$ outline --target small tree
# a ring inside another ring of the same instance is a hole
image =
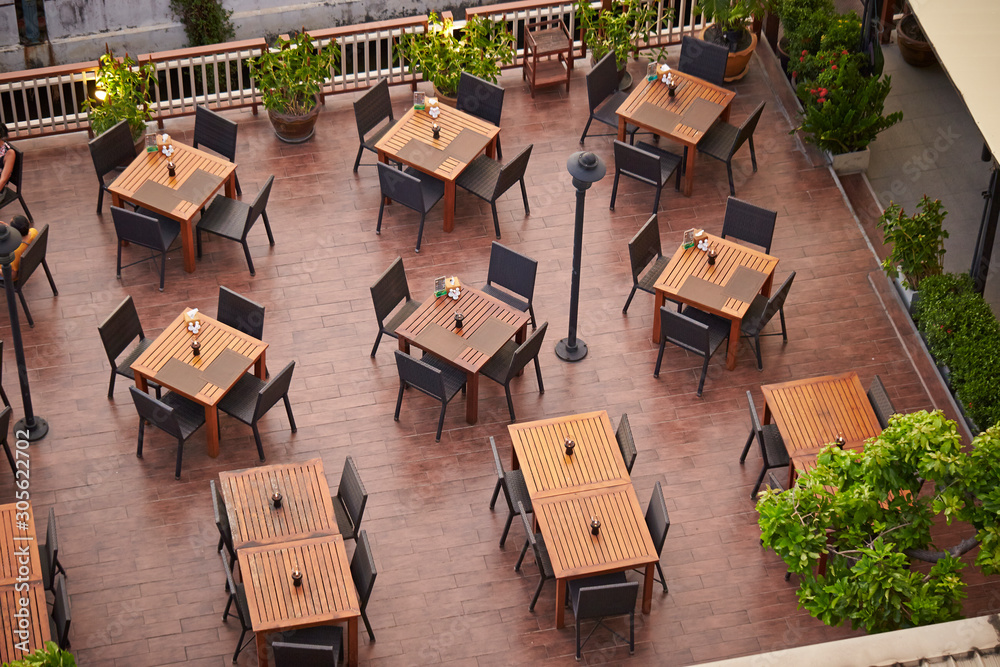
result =
[[[918,205],[919,213],[908,216],[898,204],[892,203],[879,219],[878,226],[882,229],[884,243],[891,246],[890,253],[882,263],[882,267],[890,277],[895,278],[901,273],[908,288],[916,290],[923,279],[933,275],[941,275],[943,268],[942,259],[945,253],[944,241],[949,235],[943,227],[943,221],[947,213],[942,207],[941,200],[931,200],[925,194]]]
[[[146,121],[150,119],[149,95],[155,81],[155,68],[152,62],[138,63],[127,54],[120,60],[114,57],[109,47],[106,46],[106,53],[100,57],[96,80],[98,92],[103,92],[103,99],[86,99],[83,104],[88,114],[92,130],[98,136],[122,120],[127,120],[134,140],[138,141],[144,134]]]
[[[978,547],[975,563],[985,575],[1000,573],[1000,425],[977,435],[969,452],[963,451],[955,423],[945,418],[941,411],[892,416],[888,427],[860,452],[829,447],[819,455],[817,468],[799,477],[796,486],[783,493],[765,492],[757,502],[763,544],[776,552],[799,578],[799,604],[829,626],[849,622],[872,633],[959,619],[966,585],[960,574],[965,565],[960,558]],[[930,533],[938,514],[949,524],[959,522],[968,525],[967,537],[945,549],[935,544]],[[826,574],[816,572],[824,555],[827,560]],[[927,486],[932,492],[919,494]]]

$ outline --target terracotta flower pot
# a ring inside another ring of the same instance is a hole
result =
[[[748,71],[750,59],[756,47],[758,40],[757,35],[751,31],[748,31],[750,35],[751,39],[750,45],[744,49],[728,53],[727,67],[724,81],[729,82],[736,81],[742,79]],[[708,31],[715,29],[715,26],[710,26],[703,30],[700,36],[702,40],[709,41],[704,37]]]
[[[896,35],[900,54],[905,62],[915,67],[926,67],[936,63],[937,59],[929,43],[924,36],[914,15],[908,14],[902,18],[897,26]]]
[[[301,143],[313,137],[320,108],[318,101],[306,115],[288,114],[268,110],[268,117],[271,122],[276,136],[282,141],[288,143]]]
[[[455,108],[457,104],[457,97],[453,97],[446,95],[439,90],[436,85],[433,85],[434,94],[436,95],[438,100],[440,104]]]

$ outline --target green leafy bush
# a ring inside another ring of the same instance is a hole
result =
[[[890,253],[882,263],[882,267],[890,277],[895,278],[901,273],[908,288],[918,290],[922,280],[930,275],[940,275],[943,269],[942,260],[945,253],[944,240],[950,235],[943,228],[943,221],[948,212],[942,209],[941,200],[931,200],[925,195],[917,206],[920,212],[908,216],[898,204],[891,203],[877,223],[883,232],[884,244],[892,246]]]
[[[53,641],[48,641],[43,648],[38,649],[32,653],[26,655],[21,659],[8,663],[4,663],[3,667],[76,667],[75,657],[67,651],[60,649]]]
[[[128,122],[134,140],[138,141],[143,137],[145,130],[145,123],[151,118],[149,97],[155,81],[155,67],[152,62],[138,63],[127,54],[120,59],[114,57],[109,47],[106,47],[106,53],[100,57],[96,80],[98,94],[103,94],[104,100],[87,98],[83,105],[88,114],[92,130],[98,136],[124,119]]]
[[[219,0],[170,0],[170,7],[184,25],[190,47],[226,42],[235,36],[235,29],[232,23],[231,18],[233,11],[224,8]]]
[[[310,35],[304,30],[291,34],[288,39],[279,38],[274,46],[248,62],[250,72],[261,95],[263,106],[270,111],[293,115],[305,115],[316,105],[315,96],[319,93],[325,80],[330,77],[334,67],[339,66],[339,45],[333,41],[324,48],[315,49]]]

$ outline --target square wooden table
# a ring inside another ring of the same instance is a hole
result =
[[[358,619],[360,615],[360,605],[351,574],[343,539],[340,535],[326,535],[290,542],[242,548],[238,552],[241,574],[244,581],[252,628],[255,633],[259,666],[264,667],[268,664],[266,633],[347,622],[346,653],[348,666],[358,665]],[[301,586],[293,586],[291,574],[297,568],[303,575]]]
[[[660,337],[660,309],[668,298],[720,316],[731,321],[726,362],[727,369],[734,370],[740,341],[741,324],[751,302],[732,298],[726,298],[720,308],[683,296],[680,292],[689,276],[693,276],[717,285],[726,286],[740,266],[767,275],[759,292],[766,296],[770,295],[777,258],[730,240],[707,234],[710,244],[719,252],[715,264],[709,266],[706,252],[698,250],[697,246],[690,248],[679,247],[655,283],[653,330],[653,342],[659,344]]]
[[[44,642],[51,640],[48,610],[43,583],[36,532],[31,505],[22,510],[17,510],[17,503],[0,505],[0,662],[5,663],[22,659],[24,655],[44,646]],[[21,628],[18,621],[23,618],[28,618],[28,628]],[[19,566],[27,566],[28,572],[25,576],[19,573]]]
[[[618,139],[624,142],[626,126],[629,123],[679,143],[688,148],[684,174],[684,194],[689,197],[692,193],[696,148],[711,124],[703,125],[704,130],[683,124],[683,115],[688,112],[695,101],[701,99],[715,104],[718,108],[715,118],[728,121],[731,105],[736,93],[675,69],[671,72],[678,82],[675,97],[669,97],[667,86],[659,78],[651,82],[644,77],[640,79],[633,91],[617,110],[619,118]],[[637,118],[644,102],[677,114],[682,117],[673,128],[657,127],[645,121],[641,116]],[[709,115],[704,117],[713,121]]]
[[[640,568],[644,568],[644,583],[642,601],[642,612],[648,614],[651,610],[651,603],[655,564],[659,559],[631,482],[603,488],[575,491],[532,500],[534,514],[550,558],[556,580],[556,628],[563,628],[567,580]],[[598,536],[592,535],[590,523],[593,516],[602,522]]]
[[[558,494],[630,483],[630,478],[622,456],[607,411],[602,411],[513,424],[508,426],[513,446],[513,468],[521,468],[531,500]],[[565,454],[564,444],[567,436],[571,437],[576,445],[571,456]]]
[[[489,157],[495,157],[496,142],[501,128],[489,122],[448,106],[440,105],[441,113],[437,119],[432,119],[426,110],[409,109],[395,125],[376,144],[379,161],[386,162],[390,159],[401,162],[442,181],[445,187],[443,206],[443,231],[449,232],[453,231],[456,205],[456,180],[476,155],[484,150]],[[440,150],[447,154],[454,139],[467,128],[480,136],[475,153],[466,161],[449,156],[433,170],[421,165],[419,161],[403,157],[399,154],[411,140],[421,142],[429,151]],[[432,126],[435,122],[440,128],[440,139],[433,139]]]
[[[123,202],[131,202],[181,223],[181,234],[185,272],[195,271],[194,217],[211,200],[221,187],[225,186],[225,196],[233,198],[235,194],[235,172],[237,164],[172,140],[175,151],[169,159],[160,152],[142,152],[135,159],[108,188],[112,196],[113,205],[121,207]],[[183,198],[186,194],[183,188],[186,182],[194,176],[199,169],[221,179],[215,188],[189,201]],[[175,197],[152,200],[144,196],[140,189],[146,182],[156,182],[175,192]],[[176,164],[175,177],[168,176],[167,163],[170,159]]]
[[[247,357],[245,372],[252,366],[257,377],[263,380],[265,376],[265,360],[267,344],[232,328],[199,312],[201,327],[198,339],[201,344],[201,354],[195,357],[191,348],[193,337],[187,328],[184,317],[185,309],[152,343],[131,366],[135,376],[136,386],[143,392],[148,391],[148,380],[152,379],[161,385],[204,406],[206,418],[207,452],[212,457],[217,457],[219,452],[218,404],[241,376],[236,376],[228,386],[218,386],[206,381],[196,393],[186,392],[155,376],[170,359],[177,359],[195,369],[205,370],[227,348]]]
[[[302,463],[270,465],[220,473],[221,490],[229,518],[235,548],[283,542],[311,536],[316,533],[335,534],[339,532],[330,491],[321,459],[315,458]],[[282,495],[281,506],[275,510],[270,496],[276,491]]]
[[[464,338],[468,338],[489,320],[496,319],[510,326],[512,337],[520,338],[529,320],[529,315],[476,289],[462,285],[460,298],[455,300],[447,296],[429,298],[396,329],[400,349],[406,353],[412,345],[432,354],[463,371],[467,374],[466,402],[468,424],[475,424],[478,419],[478,394],[479,372],[492,357],[471,346],[467,346],[457,351],[450,359],[440,355],[426,345],[421,345],[417,338],[428,324],[436,324]],[[457,310],[465,314],[464,325],[460,328],[455,326],[454,315]]]
[[[795,468],[804,471],[814,466],[818,453],[842,434],[846,441],[845,449],[862,449],[867,440],[878,435],[882,430],[856,372],[845,373],[761,386],[764,399],[764,423],[776,422],[792,461],[789,483],[793,482]]]

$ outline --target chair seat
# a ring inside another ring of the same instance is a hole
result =
[[[654,285],[668,264],[669,264],[670,258],[660,255],[650,267],[645,274],[640,277],[637,285],[639,289],[649,293],[655,293]]]
[[[759,294],[755,296],[741,322],[741,334],[747,336],[753,336],[759,333],[761,329],[762,316],[768,304],[768,297]]]
[[[182,433],[182,439],[185,440],[206,422],[204,407],[174,392],[169,392],[161,397],[160,401],[173,408]]]
[[[396,331],[408,317],[420,307],[421,303],[413,299],[408,299],[384,324],[385,332],[396,338]]]
[[[373,133],[365,140],[363,145],[368,149],[374,152],[378,152],[374,145],[383,138],[399,121],[399,119],[395,119]]]
[[[353,535],[355,531],[353,523],[347,511],[339,497],[335,495],[332,499],[335,517],[339,530],[342,535]]]
[[[245,373],[225,395],[218,405],[218,409],[246,424],[252,424],[258,396],[261,389],[265,386],[266,382],[258,378],[251,373]]]
[[[430,354],[425,354],[421,360],[442,372],[446,399],[449,401],[460,391],[467,381],[467,377],[465,373]]]
[[[526,512],[533,512],[533,509],[529,493],[525,482],[523,473],[519,470],[512,470],[504,473],[508,488],[512,505],[516,508],[520,501]]]
[[[153,342],[153,338],[141,338],[134,348],[125,355],[116,367],[116,373],[130,379],[134,380],[134,373],[131,368],[131,364],[135,362],[138,358]]]
[[[197,225],[198,230],[210,232],[231,240],[242,241],[244,230],[246,226],[248,213],[251,208],[249,204],[222,196],[216,196],[202,216]]]
[[[165,234],[172,240],[176,239],[181,230],[181,224],[175,220],[162,215],[156,212],[137,205],[135,209],[137,213],[151,217],[156,218],[159,222]]]
[[[525,313],[529,312],[529,302],[518,295],[512,293],[498,288],[491,284],[487,284],[480,288],[480,291],[490,296],[500,300],[509,305]]]
[[[709,356],[715,353],[722,344],[728,338],[731,326],[730,321],[717,315],[705,312],[691,306],[686,306],[683,310],[684,315],[709,327]]]
[[[627,579],[625,572],[616,572],[588,577],[573,579],[568,582],[568,589],[569,595],[575,610],[579,594],[580,589],[583,588],[626,583]]]
[[[512,340],[505,343],[480,370],[480,374],[500,384],[505,384],[507,380],[507,374],[511,364],[514,354],[518,347],[517,343]],[[530,503],[526,503],[526,507]]]
[[[428,213],[434,206],[439,201],[443,198],[445,186],[441,180],[410,167],[406,167],[403,172],[419,179],[424,201],[424,214]]]
[[[790,461],[790,457],[776,424],[765,424],[762,428],[764,443],[768,461],[771,467],[781,467],[789,465]]]
[[[594,118],[606,124],[614,127],[618,127],[619,120],[618,119],[617,110],[629,95],[620,89],[603,101],[594,111]],[[631,124],[627,124],[626,131],[629,135],[636,132],[638,128]]]
[[[18,199],[17,193],[11,188],[5,186],[0,194],[0,207],[6,206],[8,204]]]
[[[738,128],[722,121],[718,121],[708,130],[699,142],[697,146],[698,151],[725,162],[729,157],[729,152],[733,146],[739,132]]]
[[[500,173],[502,165],[497,161],[485,155],[479,155],[469,164],[456,181],[457,185],[471,192],[482,199],[488,200],[492,198]]]
[[[682,156],[676,154],[645,142],[637,142],[636,147],[653,154],[659,157],[661,170],[661,186],[667,182],[674,172],[682,163]]]

